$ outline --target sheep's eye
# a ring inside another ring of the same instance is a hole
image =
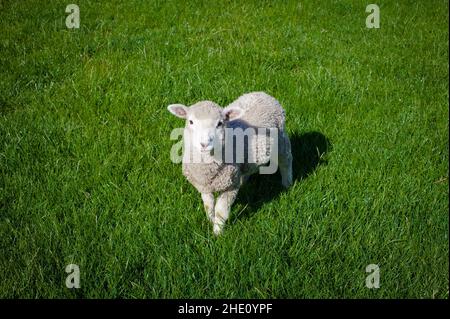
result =
[[[223,124],[222,120],[221,122],[220,120],[217,124],[217,127],[221,127]]]
[[[193,123],[192,119],[191,121],[190,119],[189,122],[192,126]]]

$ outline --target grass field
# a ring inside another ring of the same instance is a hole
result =
[[[0,1],[0,298],[52,298],[449,298],[449,208],[448,1],[380,1],[381,28],[366,29],[366,1],[136,1],[75,1],[80,8],[80,29],[69,29],[65,26],[67,1]],[[255,176],[241,190],[223,237],[215,238],[202,207],[200,196],[181,174],[181,165],[170,162],[171,130],[184,124],[167,112],[166,105],[209,99],[225,106],[240,95],[260,89],[276,97],[287,111],[287,129],[293,145],[295,185],[282,191],[279,175]],[[66,289],[66,264],[79,264],[81,289]],[[368,289],[365,284],[367,264],[380,266],[380,289]]]

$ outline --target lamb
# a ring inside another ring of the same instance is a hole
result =
[[[182,168],[183,174],[192,185],[200,192],[208,218],[213,223],[213,231],[215,235],[220,235],[229,216],[231,206],[235,200],[239,189],[249,176],[262,169],[270,162],[278,165],[282,179],[282,185],[287,188],[293,183],[292,176],[292,159],[290,142],[285,129],[285,113],[279,102],[271,96],[263,92],[251,92],[243,95],[226,107],[222,108],[212,101],[201,101],[189,107],[181,104],[170,104],[167,109],[176,116],[185,120],[185,127],[183,133],[183,153]],[[250,129],[264,130],[269,129],[276,133],[267,137],[267,134],[249,134],[242,145],[235,145],[232,139],[227,138],[226,134],[231,131],[235,132],[239,130],[246,132]],[[244,149],[244,160],[238,160],[239,147]],[[218,194],[215,202],[214,192]],[[231,149],[231,156],[226,159]],[[274,142],[277,147],[271,148]],[[225,151],[225,160],[223,156]]]

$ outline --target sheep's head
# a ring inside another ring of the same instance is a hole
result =
[[[223,109],[218,105],[210,101],[202,101],[188,107],[181,104],[173,104],[168,106],[168,110],[173,114],[178,117],[186,120],[184,138],[186,143],[186,139],[188,139],[192,146],[202,153],[210,153],[213,149],[215,145],[221,145],[225,135],[225,128],[228,122],[240,118],[243,114],[243,110],[238,107],[228,107]]]

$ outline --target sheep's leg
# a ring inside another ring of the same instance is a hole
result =
[[[279,165],[280,171],[282,178],[282,185],[287,188],[293,184],[292,162],[291,145],[288,137],[285,135],[283,138],[283,146],[284,146],[282,151],[279,155]]]
[[[213,224],[214,222],[214,197],[212,193],[202,193],[201,195],[204,205],[205,210],[209,219]]]
[[[243,184],[247,182],[250,176],[251,175],[241,175],[240,182],[241,187]]]
[[[232,190],[223,192],[219,196],[216,203],[215,210],[214,228],[213,229],[215,235],[220,235],[222,232],[225,224],[229,216],[231,206],[235,200],[239,189],[234,189]]]

